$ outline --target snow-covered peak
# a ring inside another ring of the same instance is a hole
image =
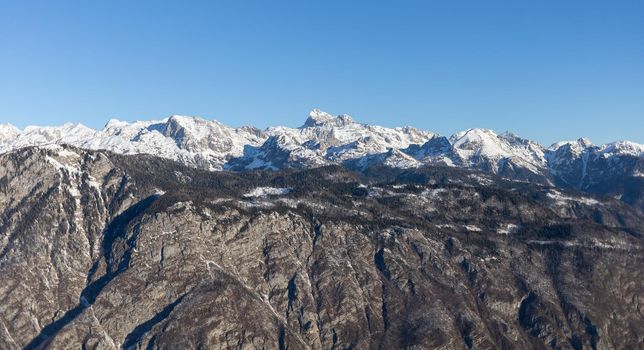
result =
[[[38,126],[30,125],[26,127],[23,131],[23,133],[36,133],[43,134],[60,135],[64,135],[69,133],[80,132],[96,132],[92,129],[80,123],[66,123],[60,126]]]
[[[129,140],[134,138],[140,133],[154,130],[158,130],[167,122],[167,118],[160,120],[140,121],[128,122],[115,119],[111,119],[104,127],[99,133],[102,136],[117,136]]]
[[[320,110],[321,109],[314,109],[309,112],[309,116],[304,125],[306,127],[308,127],[323,124],[323,123],[333,119],[334,117],[328,113]]]
[[[67,123],[61,126],[51,127],[27,126],[22,132],[15,127],[5,125],[0,132],[0,153],[9,151],[20,148],[31,146],[40,146],[52,144],[76,144],[80,141],[94,137],[96,131],[81,124]]]
[[[577,141],[580,145],[587,148],[593,146],[593,144],[591,140],[587,138],[582,138],[584,137],[580,138]]]
[[[178,115],[171,115],[166,122],[166,128],[168,129],[172,128],[179,129],[189,132],[196,137],[207,137],[211,131],[215,131],[232,130],[232,128],[228,127],[221,123],[215,120],[207,120],[199,117]]]
[[[111,119],[105,124],[104,129],[121,128],[125,126],[129,125],[129,123],[125,121],[123,121],[116,119]]]
[[[489,129],[475,128],[471,128],[453,135],[450,139],[453,147],[459,149],[469,151],[474,151],[487,156],[502,156],[507,154],[500,143],[500,138],[495,132]]]
[[[325,112],[318,109],[313,109],[309,114],[309,116],[301,128],[307,128],[324,126],[335,127],[350,124],[355,122],[350,116],[345,114],[341,115],[335,117],[330,114]]]
[[[494,172],[496,172],[509,161],[516,165],[522,166],[534,173],[542,173],[545,167],[544,150],[542,146],[537,143],[521,138],[511,133],[506,132],[500,135],[489,129],[474,128],[457,133],[450,137],[450,141],[455,152],[461,159],[464,165],[472,167],[477,167],[481,166]]]
[[[580,138],[573,141],[572,140],[562,141],[557,142],[548,147],[548,151],[555,151],[562,147],[566,147],[570,149],[574,153],[580,154],[582,151],[586,149],[594,146],[592,142],[587,138]]]
[[[513,134],[507,132],[500,135],[489,129],[473,128],[457,133],[450,137],[450,141],[459,154],[465,158],[478,157],[493,159],[519,157],[530,161],[539,159],[543,152],[542,147],[536,143],[520,138]]]
[[[211,142],[216,143],[232,137],[235,130],[216,121],[211,121],[196,117],[173,115],[167,121],[163,130],[163,134],[174,139],[181,145],[187,147],[191,147],[193,142],[198,142],[205,139]]]
[[[409,127],[399,128],[389,128],[364,124],[356,122],[348,115],[341,115],[334,117],[327,113],[317,110],[313,110],[304,126],[296,129],[285,127],[275,127],[267,129],[265,134],[272,137],[279,136],[280,143],[273,145],[283,152],[289,153],[290,165],[295,159],[306,164],[326,164],[330,161],[335,162],[342,162],[362,157],[386,152],[390,149],[400,149],[405,148],[412,144],[424,144],[436,134]]]
[[[21,131],[16,127],[12,125],[7,123],[2,123],[4,124],[0,124],[0,141],[5,140],[13,139],[19,135]]]
[[[25,146],[42,145],[51,143],[64,144],[62,143],[73,144],[81,140],[93,137],[96,131],[79,123],[67,123],[60,126],[54,127],[27,126],[18,137],[14,146],[18,147]]]
[[[597,152],[605,157],[615,155],[628,155],[638,157],[644,157],[644,145],[633,142],[627,141],[617,141],[600,146]]]

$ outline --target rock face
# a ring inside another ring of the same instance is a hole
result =
[[[129,156],[59,146],[24,148],[0,156],[0,349],[185,349],[265,349],[485,349],[634,349],[640,347],[644,334],[641,298],[644,293],[644,260],[642,236],[644,224],[640,211],[613,198],[591,196],[546,186],[508,181],[493,175],[443,166],[406,170],[386,168],[358,173],[337,166],[274,172],[207,172],[146,155]]]

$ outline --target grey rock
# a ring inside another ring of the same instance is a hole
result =
[[[641,308],[644,272],[642,213],[622,201],[534,184],[510,181],[487,174],[439,166],[412,170],[384,169],[355,173],[339,166],[275,172],[207,172],[146,155],[127,156],[65,147],[27,148],[0,155],[0,343],[2,349],[77,348],[100,349],[256,349],[407,349],[525,349],[638,348],[644,336]],[[293,190],[263,197],[243,196],[256,188],[266,186]]]

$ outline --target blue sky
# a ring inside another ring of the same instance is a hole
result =
[[[50,125],[73,121],[100,129],[109,118],[128,120],[162,118],[171,114],[196,115],[233,125],[301,125],[310,109],[319,108],[335,114],[348,113],[359,121],[389,126],[411,125],[447,135],[469,127],[486,127],[501,131],[509,130],[547,145],[557,140],[587,136],[597,143],[626,139],[644,143],[644,1],[379,1],[24,1],[0,1],[0,123]]]

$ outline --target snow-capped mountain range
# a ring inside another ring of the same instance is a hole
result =
[[[359,123],[347,115],[333,116],[315,108],[300,128],[273,127],[263,130],[252,127],[231,128],[219,122],[177,115],[162,120],[129,122],[110,120],[102,130],[94,130],[79,124],[66,124],[56,127],[26,127],[23,131],[9,124],[0,124],[0,154],[24,147],[57,144],[67,144],[84,149],[107,150],[122,154],[149,154],[175,160],[189,166],[215,171],[223,169],[241,171],[246,170],[315,167],[334,164],[340,164],[361,170],[380,165],[401,168],[409,168],[432,164],[470,168],[489,172],[513,179],[569,186],[585,190],[617,178],[632,177],[641,179],[644,175],[644,145],[625,140],[597,146],[586,139],[558,142],[547,148],[537,143],[509,133],[498,134],[490,129],[469,129],[447,137],[410,127],[390,128]]]

